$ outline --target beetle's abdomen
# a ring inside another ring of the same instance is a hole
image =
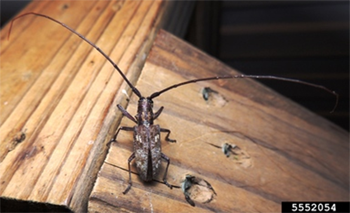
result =
[[[136,167],[139,174],[142,180],[147,181],[152,181],[154,176],[157,174],[160,167],[161,152],[160,141],[160,129],[159,125],[154,125],[146,126],[142,125],[135,127],[134,140],[134,148]]]

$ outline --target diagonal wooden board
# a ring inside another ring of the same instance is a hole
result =
[[[0,94],[1,99],[0,110],[0,202],[2,211],[41,211],[46,210],[57,211],[70,210],[80,212],[87,208],[87,201],[97,174],[107,152],[104,142],[110,128],[118,122],[116,115],[110,108],[114,109],[115,103],[120,103],[124,97],[120,90],[126,87],[125,82],[102,55],[78,37],[52,21],[31,15],[23,17],[14,23],[10,39],[7,39],[9,24],[1,30]],[[158,30],[165,21],[164,17],[173,14],[169,3],[162,1],[126,1],[122,0],[104,1],[60,1],[33,1],[20,13],[35,12],[48,15],[66,24],[91,40],[115,61],[132,82],[135,83]],[[16,140],[23,132],[26,136],[23,141]]]
[[[161,182],[165,165],[165,162],[155,182],[143,183],[134,172],[132,176],[133,186],[126,196],[122,194],[128,183],[127,161],[132,152],[132,133],[123,131],[118,135],[117,142],[112,144],[106,159],[99,173],[89,200],[89,212],[141,211],[160,212],[203,212],[207,211],[224,212],[280,212],[282,201],[347,201],[349,197],[349,152],[348,133],[333,124],[250,79],[231,79],[196,83],[171,90],[154,99],[154,112],[164,105],[164,111],[155,122],[162,127],[172,130],[170,137],[176,139],[177,143],[165,143],[163,135],[162,152],[170,158],[170,165],[168,173],[168,180],[172,185],[180,186],[187,173],[208,181],[217,193],[211,202],[205,203],[195,201],[196,207],[190,206],[186,201],[183,193],[180,188],[170,189]],[[238,73],[237,72],[179,39],[164,31],[159,31],[136,86],[145,97],[153,93],[174,84],[191,79]],[[219,146],[225,143],[236,144],[246,155],[246,159],[227,157],[217,148],[209,143]],[[202,98],[201,90],[206,86],[217,92],[220,98],[206,101]],[[126,109],[133,115],[136,115],[137,97],[132,95]],[[120,126],[134,126],[133,122],[124,117]],[[134,164],[131,171],[136,172]],[[293,84],[285,83],[292,88]],[[116,113],[121,113],[115,108]]]

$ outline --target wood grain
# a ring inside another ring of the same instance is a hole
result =
[[[176,144],[162,143],[163,152],[171,159],[167,181],[178,187],[188,173],[204,179],[213,186],[217,194],[211,202],[205,204],[195,200],[196,207],[189,206],[180,188],[171,190],[160,181],[144,184],[133,174],[133,187],[128,194],[122,195],[128,181],[127,161],[132,151],[132,135],[123,131],[118,137],[118,142],[112,144],[106,157],[108,149],[106,145],[119,125],[133,126],[132,122],[124,118],[115,106],[118,102],[135,115],[137,99],[132,95],[129,104],[121,90],[126,89],[129,95],[130,89],[115,70],[99,53],[77,37],[58,25],[42,18],[27,16],[16,21],[10,39],[7,40],[8,25],[1,30],[0,97],[0,198],[2,210],[20,211],[29,210],[109,212],[113,211],[198,212],[211,211],[234,212],[279,211],[281,200],[348,200],[349,176],[349,154],[348,133],[330,123],[251,80],[237,79],[197,83],[172,90],[155,99],[155,110],[164,105],[165,110],[155,122],[172,131],[171,138],[178,139]],[[235,71],[166,32],[157,29],[166,24],[165,17],[173,18],[171,10],[175,2],[147,1],[33,1],[21,13],[32,11],[49,15],[75,29],[96,44],[112,58],[131,81],[145,96],[173,84],[190,79],[235,73]],[[217,148],[207,143],[220,146],[226,142],[237,145],[248,155],[247,159],[228,158]],[[204,101],[200,90],[207,85],[225,99],[219,103],[215,100]],[[15,139],[23,133],[27,136],[23,141]],[[157,179],[160,180],[164,171],[163,167]]]
[[[118,121],[115,112],[115,105],[122,102],[124,94],[119,91],[127,87],[124,81],[102,55],[79,38],[54,22],[36,16],[25,16],[14,23],[11,37],[7,41],[8,25],[1,30],[1,69],[0,166],[0,190],[2,205],[18,201],[10,210],[22,211],[31,207],[34,211],[63,207],[60,211],[69,209],[75,211],[86,211],[88,197],[107,150],[104,142],[109,131]],[[166,5],[161,1],[34,1],[20,13],[32,11],[48,15],[64,23],[84,35],[98,46],[117,63],[120,69],[124,71],[131,82],[135,82],[153,41],[157,29],[161,26]],[[24,130],[26,135],[25,140],[19,143],[13,139]],[[19,208],[19,204],[24,204],[23,209]]]
[[[89,201],[89,212],[141,211],[160,212],[280,212],[281,201],[345,201],[349,199],[349,152],[348,133],[333,124],[279,95],[275,92],[249,79],[234,79],[196,83],[174,89],[154,99],[155,111],[164,106],[164,110],[157,120],[157,124],[172,131],[171,138],[178,140],[175,144],[166,142],[163,135],[162,152],[169,157],[171,162],[168,173],[168,181],[175,186],[180,186],[187,173],[208,181],[218,194],[209,204],[195,201],[196,207],[190,206],[186,201],[183,193],[180,188],[170,189],[161,182],[165,163],[156,181],[149,183],[142,182],[135,173],[136,169],[132,165],[132,176],[133,186],[126,196],[122,194],[128,183],[127,161],[132,152],[132,133],[123,131],[118,135],[117,142],[112,144],[107,157],[100,171]],[[186,43],[164,31],[159,31],[139,80],[136,85],[143,95],[147,96],[170,85],[191,79],[237,73],[237,72]],[[236,144],[247,155],[246,159],[238,159],[233,156],[227,158],[220,150],[208,143],[220,146],[224,143]],[[201,94],[202,87],[209,87],[214,90],[226,100],[224,104],[204,100]],[[136,114],[137,99],[133,94],[127,109],[132,115]],[[123,118],[120,126],[134,126],[133,121]]]

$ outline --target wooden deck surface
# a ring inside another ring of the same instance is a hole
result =
[[[55,23],[40,17],[27,16],[15,21],[10,40],[7,41],[8,25],[1,30],[1,97],[0,160],[1,198],[38,202],[61,206],[77,211],[87,206],[86,202],[99,168],[108,150],[104,143],[112,124],[118,121],[114,110],[109,112],[110,108],[114,109],[116,103],[120,103],[124,96],[119,90],[126,87],[123,80],[102,55],[79,38]],[[64,23],[84,35],[98,46],[118,64],[132,82],[136,82],[145,59],[163,19],[167,4],[161,1],[34,1],[20,13],[32,11],[46,14]],[[24,130],[27,138],[18,144],[13,138]]]
[[[128,183],[127,161],[132,152],[132,132],[120,132],[116,143],[107,148],[106,144],[119,126],[133,126],[132,121],[122,117],[115,104],[122,104],[132,116],[136,114],[137,99],[113,67],[95,50],[60,26],[42,18],[28,16],[16,21],[10,40],[6,40],[8,25],[1,32],[1,54],[0,181],[1,205],[13,210],[22,206],[38,210],[42,208],[63,210],[99,212],[133,211],[172,212],[280,212],[280,201],[298,200],[321,201],[349,201],[349,136],[347,132],[252,80],[237,79],[195,83],[169,91],[154,99],[155,111],[164,105],[164,110],[155,123],[172,131],[171,135],[178,143],[162,142],[162,152],[170,158],[168,182],[179,187],[187,174],[206,180],[214,189],[216,193],[210,202],[203,203],[204,192],[198,191],[197,197],[193,197],[195,208],[188,204],[181,189],[175,187],[171,190],[161,181],[165,166],[164,162],[157,181],[150,183],[143,183],[136,174],[132,174],[133,187],[126,195],[122,194]],[[67,24],[93,41],[113,59],[145,97],[170,85],[187,80],[218,75],[233,74],[237,72],[179,39],[164,31],[158,31],[167,6],[165,2],[153,1],[35,1],[22,12],[34,11],[47,14]],[[240,149],[237,156],[226,157],[218,147],[225,143],[236,144]],[[214,92],[207,102],[202,98],[203,87],[210,87]],[[23,132],[26,136],[23,141],[16,140]],[[128,102],[123,88],[132,96]]]
[[[237,79],[197,83],[172,90],[155,99],[155,111],[161,106],[166,107],[156,123],[172,131],[171,138],[178,140],[175,144],[162,141],[163,151],[171,160],[168,175],[168,181],[175,186],[180,186],[186,175],[190,174],[208,181],[217,193],[210,203],[195,202],[196,207],[189,206],[180,187],[170,190],[162,181],[165,163],[156,182],[151,184],[143,183],[136,174],[132,175],[133,187],[126,195],[122,194],[128,183],[127,161],[132,152],[132,132],[120,132],[117,142],[113,144],[99,174],[89,202],[89,209],[97,212],[132,211],[176,212],[202,212],[206,211],[225,212],[280,212],[281,201],[306,200],[321,201],[325,200],[344,201],[348,200],[349,193],[348,188],[349,184],[348,177],[349,165],[348,134],[341,129],[270,90],[251,80]],[[136,86],[146,96],[173,84],[187,80],[218,75],[233,74],[237,72],[164,31],[160,31],[151,50]],[[242,155],[227,157],[216,147],[209,144],[220,146],[225,143],[234,144],[241,148]],[[219,96],[205,101],[200,92],[205,86],[217,91]],[[137,98],[132,96],[127,109],[132,115],[136,114]],[[129,119],[123,118],[120,126],[135,126]],[[197,195],[198,201],[203,201],[201,196]]]

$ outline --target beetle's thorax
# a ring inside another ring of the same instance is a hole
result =
[[[151,99],[142,97],[142,98],[139,99],[138,105],[138,109],[136,117],[139,125],[147,125],[145,126],[153,125],[153,102]]]

